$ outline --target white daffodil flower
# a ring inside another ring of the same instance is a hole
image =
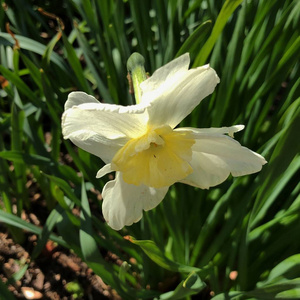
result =
[[[190,61],[188,54],[184,54],[154,72],[152,76],[141,83],[140,88],[141,100],[139,104],[124,107],[119,105],[104,104],[83,92],[73,92],[69,95],[62,118],[62,129],[64,138],[69,139],[77,146],[101,158],[107,164],[97,172],[97,179],[110,172],[116,171],[115,179],[105,185],[102,193],[103,199],[103,214],[106,221],[113,229],[118,230],[139,221],[142,217],[143,210],[147,211],[157,206],[165,196],[169,187],[176,182],[180,182],[204,189],[220,184],[228,177],[230,173],[234,176],[240,176],[258,172],[266,162],[262,156],[242,146],[232,138],[234,133],[244,129],[243,124],[230,127],[201,129],[193,128],[175,128],[205,97],[212,93],[219,82],[219,78],[214,70],[207,65],[193,69],[188,69]]]

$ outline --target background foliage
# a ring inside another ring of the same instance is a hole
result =
[[[1,1],[0,16],[0,68],[2,88],[0,92],[0,218],[17,242],[22,243],[24,230],[38,233],[39,240],[31,256],[34,261],[49,238],[70,249],[87,262],[94,272],[115,289],[123,299],[187,299],[191,296],[218,299],[300,299],[300,258],[299,135],[300,125],[299,104],[300,2],[296,0],[264,1],[253,0],[235,1],[192,0],[112,1],[89,0],[33,1],[19,0]],[[194,67],[208,62],[216,69],[221,81],[213,95],[202,102],[183,125],[199,127],[212,127],[246,124],[245,130],[235,136],[244,145],[264,155],[268,162],[260,173],[240,178],[231,178],[216,188],[201,190],[179,184],[172,187],[165,200],[155,210],[145,213],[142,221],[119,232],[115,232],[104,223],[101,214],[101,202],[94,191],[100,190],[108,179],[96,180],[95,175],[102,163],[99,159],[73,146],[70,140],[62,140],[60,118],[68,93],[74,90],[84,91],[107,103],[132,104],[133,100],[128,91],[126,64],[127,59],[133,51],[140,52],[146,59],[146,70],[151,74],[155,69],[183,53],[190,52]],[[47,204],[49,216],[42,229],[20,219],[22,210],[31,210],[26,184],[28,178],[33,178]],[[165,294],[159,291],[158,284],[176,276],[177,286]],[[102,254],[106,251],[114,252],[124,262],[121,266],[105,261]],[[80,218],[72,214],[72,207],[80,207]],[[237,271],[238,276],[234,281],[229,278],[232,271]],[[1,283],[1,296],[6,294],[5,286]],[[134,258],[137,263],[129,265],[129,258]],[[133,237],[124,239],[127,234]]]

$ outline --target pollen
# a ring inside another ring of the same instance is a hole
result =
[[[142,136],[129,141],[117,152],[112,161],[112,168],[116,171],[122,172],[123,179],[126,183],[133,184],[138,186],[142,184],[155,188],[159,188],[169,186],[183,179],[193,172],[192,168],[189,163],[192,157],[192,146],[195,142],[190,133],[173,131],[169,125],[154,129],[150,129]]]

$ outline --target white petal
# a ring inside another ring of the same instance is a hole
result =
[[[73,107],[73,106],[77,106],[81,104],[88,103],[99,103],[99,101],[95,98],[94,97],[83,92],[71,92],[68,96],[68,98],[65,104],[64,109],[65,111]]]
[[[198,135],[200,134],[209,135],[218,134],[216,135],[223,134],[227,134],[232,137],[233,137],[234,133],[238,132],[244,129],[245,126],[243,125],[235,125],[230,127],[210,128],[198,128],[186,127],[176,128],[175,131],[187,131],[192,132]]]
[[[109,162],[117,151],[131,138],[142,135],[146,131],[147,114],[145,105],[136,105],[124,107],[119,105],[103,104],[99,102],[94,98],[82,92],[74,92],[69,95],[66,105],[67,109],[62,116],[62,132],[65,139],[69,139],[77,146],[99,157],[106,162]]]
[[[182,68],[178,71],[173,76],[165,78],[165,80],[161,79],[161,84],[150,84],[158,87],[155,89],[150,89],[147,85],[147,81],[143,82],[141,85],[143,91],[142,98],[142,103],[148,103],[152,105],[148,108],[150,126],[158,127],[166,124],[173,128],[177,125],[207,96],[212,93],[219,82],[219,79],[215,71],[208,65],[194,69],[186,70]]]
[[[102,192],[103,202],[102,209],[104,217],[110,227],[116,230],[120,230],[125,226],[129,226],[138,221],[142,218],[143,210],[147,211],[157,206],[163,199],[168,191],[168,187],[157,189],[151,188],[144,185],[137,186],[125,183],[120,172],[116,172],[116,179],[107,183],[104,187]]]
[[[262,156],[242,146],[236,141],[228,136],[216,134],[212,129],[213,134],[212,135],[200,133],[201,129],[192,148],[193,154],[192,160],[190,163],[193,169],[193,173],[191,174],[181,182],[205,189],[220,184],[228,177],[230,173],[234,176],[240,176],[255,173],[261,170],[266,161]]]
[[[98,171],[96,175],[96,178],[100,178],[104,176],[109,173],[113,172],[113,170],[111,168],[111,164],[109,164],[111,163],[107,164]]]
[[[170,83],[173,79],[176,80],[184,71],[184,73],[188,70],[190,62],[190,58],[188,53],[182,55],[156,70],[148,79],[141,83],[140,87],[142,90],[144,94],[165,86],[165,81],[169,81]]]

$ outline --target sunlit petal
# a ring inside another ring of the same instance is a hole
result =
[[[166,82],[176,82],[181,76],[183,74],[188,70],[190,62],[190,58],[188,52],[187,54],[182,55],[156,70],[148,79],[142,82],[140,86],[142,90],[144,95],[153,93],[153,91],[158,90],[162,91],[168,88],[168,86],[166,86]],[[148,98],[144,97],[144,100]]]
[[[147,118],[146,107],[142,105],[138,105],[125,107],[116,105],[104,104],[100,103],[94,98],[82,92],[74,92],[69,95],[68,101],[65,106],[68,108],[64,113],[62,117],[62,131],[65,139],[69,139],[77,146],[93,154],[99,156],[104,162],[109,162],[117,151],[131,138],[141,135],[146,129]]]
[[[143,92],[142,97],[142,102],[147,103],[148,101],[152,105],[148,108],[149,120],[149,126],[157,127],[168,124],[172,129],[181,122],[186,116],[190,114],[195,107],[206,97],[212,93],[219,82],[219,79],[215,71],[207,65],[194,69],[187,70],[186,66],[186,54],[182,59],[183,63],[177,69],[173,62],[167,69],[173,74],[161,80],[161,84],[157,83],[158,79],[154,80],[155,84],[151,81],[151,78],[143,82],[141,86]],[[165,75],[163,67],[160,73]],[[170,66],[175,67],[174,71],[171,70]],[[155,89],[151,88],[155,85]],[[151,87],[148,87],[148,82]]]
[[[113,172],[113,170],[111,168],[111,164],[109,164],[111,163],[107,164],[98,171],[96,175],[96,178],[100,178],[104,176],[109,173]]]
[[[243,125],[235,125],[233,126],[228,127],[212,128],[197,128],[187,127],[177,128],[173,131],[183,132],[187,132],[185,131],[196,133],[194,134],[201,135],[199,134],[208,135],[206,134],[211,135],[218,134],[216,135],[223,134],[227,134],[232,137],[234,136],[234,133],[238,132],[244,129],[245,126]]]
[[[236,140],[224,135],[218,135],[214,133],[212,135],[200,133],[195,138],[196,143],[192,146],[193,156],[191,163],[190,163],[194,171],[181,182],[185,183],[205,189],[220,184],[231,174],[234,176],[240,176],[255,173],[261,170],[263,165],[266,163],[265,159],[260,155],[242,146]]]

